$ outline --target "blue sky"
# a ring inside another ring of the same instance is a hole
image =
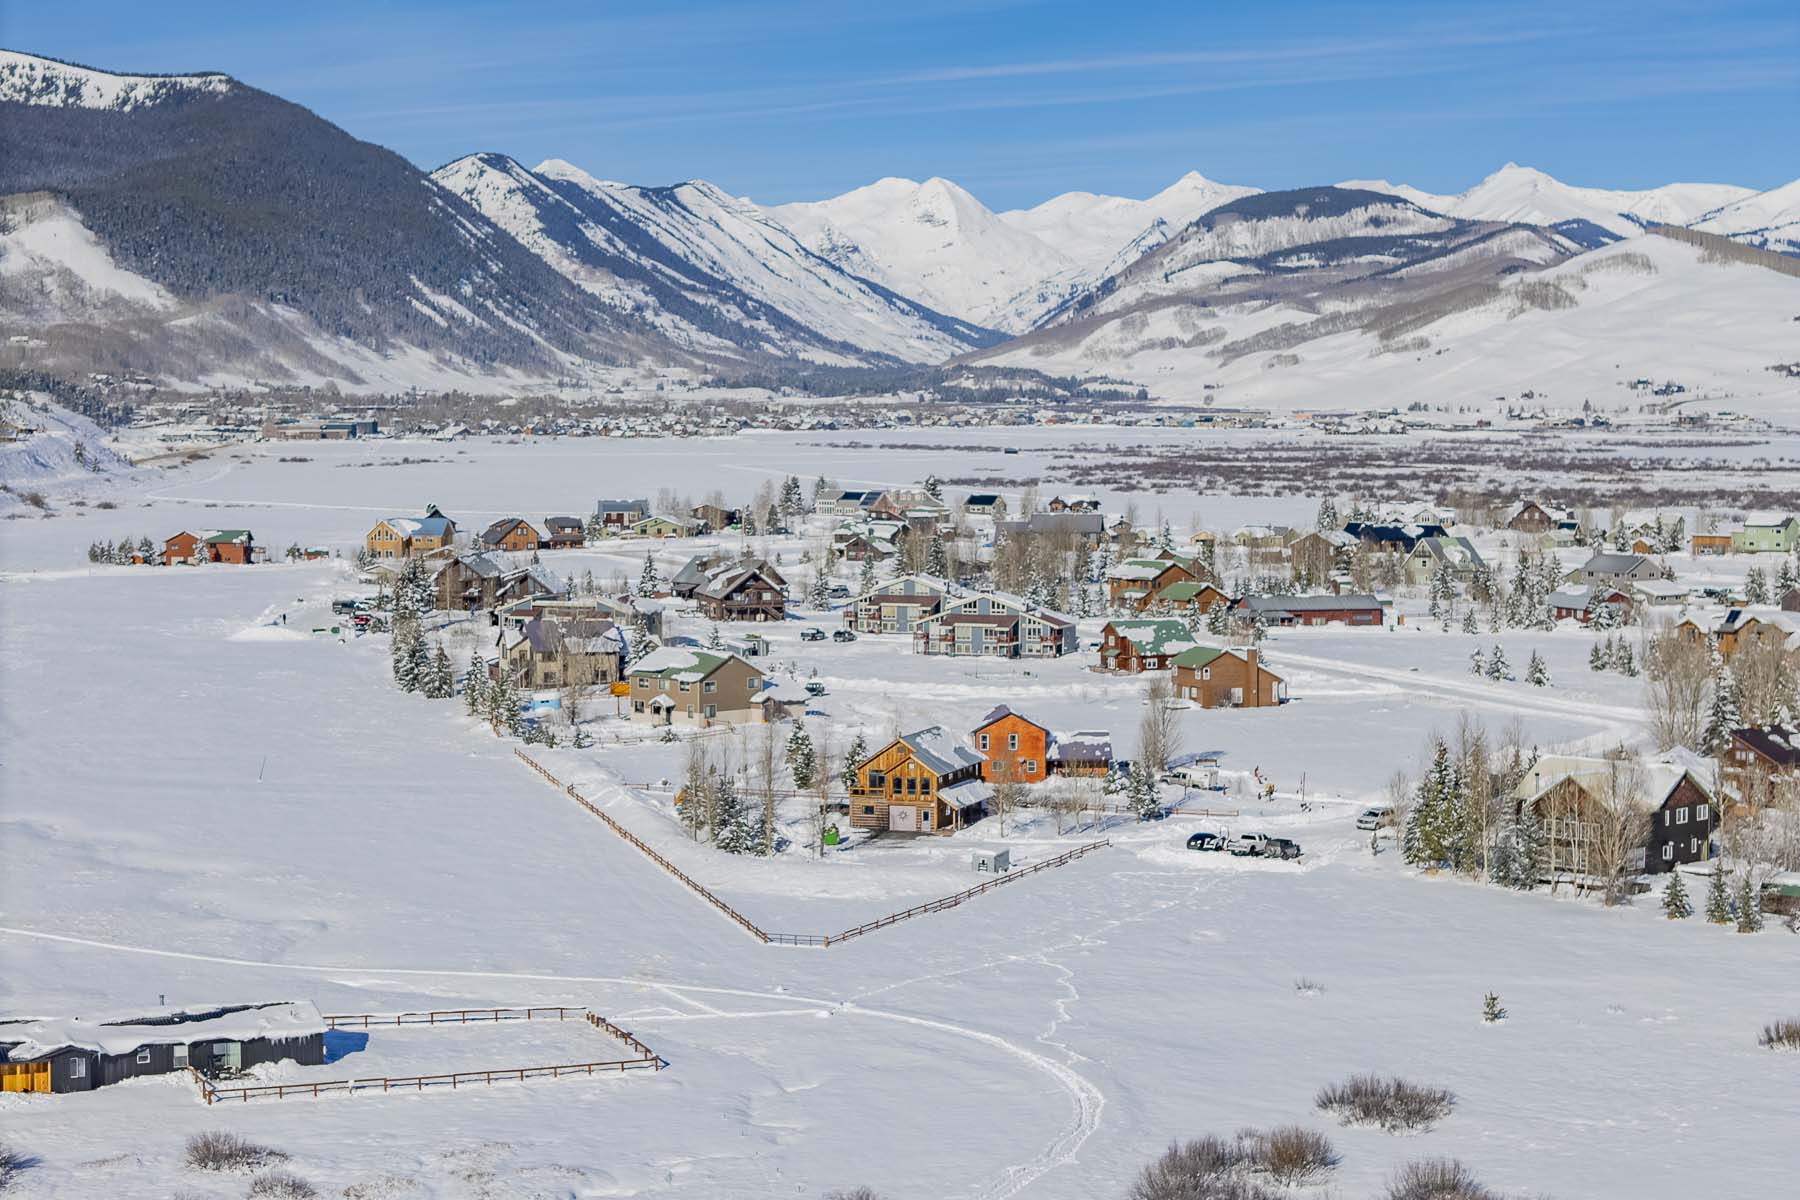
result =
[[[700,177],[765,203],[820,197],[887,175],[950,177],[999,210],[1075,189],[1147,196],[1186,171],[1271,188],[1380,176],[1438,191],[1459,191],[1509,159],[1541,168],[1571,183],[1631,188],[1692,179],[1771,187],[1800,175],[1800,3],[1776,2],[1345,3],[968,0],[575,3],[371,2],[0,2],[0,44],[100,67],[163,72],[217,69],[298,102],[427,168],[474,150],[502,150],[528,163],[561,156],[599,176],[653,185]]]

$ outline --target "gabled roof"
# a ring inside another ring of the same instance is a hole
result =
[[[975,493],[969,495],[964,502],[966,506],[991,506],[1003,499],[999,493]]]
[[[1416,556],[1422,553],[1435,560],[1443,562],[1454,568],[1479,568],[1486,564],[1467,537],[1443,535],[1422,538],[1417,541],[1412,552]]]
[[[1148,558],[1131,558],[1120,561],[1108,568],[1106,575],[1108,579],[1139,581],[1153,580],[1172,567],[1179,567],[1184,570],[1188,569],[1187,564],[1178,560],[1167,560]]]
[[[232,530],[216,530],[203,532],[200,537],[203,542],[210,544],[238,544],[247,543],[253,540],[251,532],[247,530],[234,529]]]
[[[1140,618],[1109,621],[1110,628],[1123,637],[1141,654],[1158,655],[1177,653],[1195,645],[1192,634],[1184,622],[1173,618]]]
[[[947,774],[964,768],[981,764],[985,759],[955,738],[942,725],[934,725],[911,733],[903,734],[897,739],[925,766],[937,774]]]
[[[1620,574],[1629,573],[1642,565],[1650,564],[1651,560],[1647,556],[1631,553],[1597,552],[1580,568],[1585,572],[1596,572],[1610,574]]]
[[[1180,580],[1158,589],[1156,599],[1165,599],[1173,603],[1180,603],[1190,601],[1209,590],[1225,595],[1222,589],[1209,581]]]
[[[1777,724],[1766,727],[1747,727],[1734,730],[1732,736],[1777,765],[1785,768],[1800,767],[1800,732]]]
[[[582,532],[585,527],[584,523],[580,518],[564,516],[545,517],[545,527],[552,532]]]
[[[1591,756],[1547,755],[1540,757],[1514,789],[1513,797],[1529,802],[1537,799],[1563,781],[1572,780],[1590,793],[1616,786],[1629,789],[1629,798],[1641,809],[1653,810],[1661,807],[1684,778],[1691,778],[1702,792],[1710,796],[1712,787],[1692,759],[1682,755],[1666,754],[1653,759],[1637,760],[1616,760]]]
[[[1253,613],[1288,612],[1292,613],[1379,609],[1381,605],[1377,597],[1371,594],[1345,594],[1341,595],[1246,595],[1237,604]]]
[[[1054,762],[1074,761],[1083,762],[1106,761],[1112,761],[1112,745],[1109,732],[1097,730],[1084,730],[1069,732],[1055,732],[1051,736],[1048,758]]]
[[[408,538],[426,537],[441,538],[449,535],[452,524],[449,519],[440,515],[429,515],[421,518],[395,517],[384,518],[382,522],[401,535]]]
[[[513,517],[496,520],[481,533],[479,540],[485,544],[496,545],[500,543],[517,528],[522,526],[531,531],[535,538],[536,532],[522,518]]]
[[[1003,719],[1010,717],[1049,733],[1048,728],[1013,710],[1008,705],[1001,704],[989,711],[974,727],[973,732],[977,733]]]
[[[744,661],[735,655],[717,653],[685,647],[664,646],[652,652],[628,668],[628,675],[645,675],[671,679],[681,682],[697,682],[706,678],[731,661]],[[754,666],[745,662],[754,671]]]
[[[602,515],[612,513],[630,513],[634,512],[647,513],[650,507],[648,501],[643,499],[632,500],[628,499],[603,499],[596,502],[596,515]]]

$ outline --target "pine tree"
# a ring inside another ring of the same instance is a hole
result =
[[[861,560],[858,589],[858,595],[865,595],[874,590],[877,582],[876,573],[876,564],[873,555],[867,555]]]
[[[1760,906],[1760,900],[1753,882],[1751,870],[1746,869],[1741,879],[1736,902],[1737,912],[1736,931],[1740,933],[1758,933],[1763,927],[1763,917]]]
[[[1622,674],[1628,677],[1636,677],[1639,672],[1630,643],[1621,638],[1617,645],[1615,656],[1615,668]]]
[[[1316,518],[1316,528],[1321,531],[1335,530],[1339,527],[1338,514],[1333,498],[1328,496],[1321,501]]]
[[[1693,914],[1694,910],[1687,893],[1680,870],[1671,871],[1669,881],[1665,887],[1661,906],[1668,920],[1682,920],[1690,918]]]
[[[1610,658],[1609,654],[1603,650],[1601,642],[1597,640],[1591,645],[1588,659],[1590,670],[1598,672],[1605,670],[1609,664]]]
[[[1536,687],[1546,687],[1550,685],[1551,679],[1545,662],[1538,650],[1532,650],[1527,670],[1527,682]]]
[[[1499,681],[1504,680],[1510,672],[1510,666],[1506,659],[1503,649],[1499,644],[1495,644],[1489,659],[1486,671],[1487,676],[1490,680]]]
[[[1774,597],[1777,601],[1786,596],[1788,592],[1800,585],[1800,578],[1797,578],[1795,565],[1787,559],[1782,559],[1775,578]]]
[[[1752,567],[1746,574],[1744,588],[1746,602],[1753,605],[1760,605],[1769,603],[1769,593],[1767,577],[1762,567]]]
[[[425,691],[431,669],[431,653],[421,628],[408,644],[408,650],[411,657],[410,675],[415,680],[418,691]]]
[[[925,563],[925,573],[940,578],[947,578],[949,574],[948,558],[945,545],[940,533],[934,532],[928,545]]]
[[[724,641],[718,624],[714,622],[710,627],[707,643],[707,648],[716,651],[724,648]]]
[[[442,644],[438,642],[432,655],[425,677],[422,689],[427,698],[436,699],[448,699],[454,694],[454,673],[450,660]]]
[[[1459,787],[1446,743],[1439,739],[1434,744],[1432,765],[1417,786],[1402,837],[1403,857],[1409,864],[1435,866],[1448,863],[1451,857],[1452,830],[1462,816],[1455,797]]]
[[[395,682],[403,691],[410,692],[418,691],[422,683],[418,666],[419,648],[422,644],[422,638],[416,618],[402,617],[395,620],[391,640],[391,663]]]
[[[482,712],[485,698],[484,694],[486,681],[485,668],[478,651],[472,651],[463,686],[466,710],[469,715],[476,716]]]
[[[813,786],[817,762],[814,747],[803,721],[796,721],[786,745],[786,755],[795,790],[805,792]]]
[[[1475,608],[1472,604],[1464,613],[1461,628],[1461,632],[1468,635],[1476,635],[1480,632]]]
[[[753,506],[746,506],[742,512],[739,524],[740,530],[745,537],[755,537],[759,533],[756,515]]]
[[[1490,992],[1484,995],[1482,1018],[1485,1023],[1496,1023],[1507,1018],[1507,1010],[1501,1006],[1497,994]]]
[[[926,495],[935,502],[942,502],[942,485],[935,475],[927,475],[923,485]]]
[[[1731,908],[1723,872],[1720,866],[1715,864],[1709,883],[1705,912],[1706,919],[1710,923],[1720,925],[1730,924],[1731,918]]]
[[[754,830],[731,775],[719,775],[713,785],[714,845],[727,853],[740,854],[750,851],[754,845]]]
[[[655,596],[661,588],[662,579],[656,565],[653,552],[646,551],[643,568],[637,585],[636,594],[640,597],[647,598]]]
[[[1536,887],[1542,873],[1545,845],[1544,830],[1537,812],[1530,804],[1522,804],[1518,817],[1512,827],[1511,869],[1512,879],[1510,886],[1520,890],[1530,890]]]
[[[1208,633],[1217,637],[1222,637],[1227,635],[1229,631],[1229,618],[1226,604],[1221,601],[1216,601],[1206,611],[1206,628]]]
[[[1160,800],[1156,783],[1150,775],[1147,765],[1141,762],[1133,762],[1127,782],[1127,804],[1140,821],[1154,820],[1160,811]]]
[[[775,504],[771,504],[765,509],[763,524],[763,531],[766,536],[787,531]]]
[[[1733,731],[1741,725],[1735,677],[1725,666],[1722,653],[1715,642],[1712,651],[1710,697],[1707,721],[1703,735],[1703,747],[1708,754],[1721,755],[1729,748]]]
[[[869,755],[865,736],[859,731],[846,752],[841,771],[840,781],[846,791],[856,786],[858,779],[858,769]]]
[[[1485,661],[1481,649],[1477,647],[1472,651],[1470,669],[1472,674],[1479,677],[1485,674]]]

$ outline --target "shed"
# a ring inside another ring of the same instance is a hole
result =
[[[972,868],[977,873],[1004,874],[1010,870],[1010,849],[998,849],[996,850],[977,850],[972,853]]]

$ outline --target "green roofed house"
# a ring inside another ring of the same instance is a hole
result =
[[[1175,656],[1197,645],[1184,621],[1171,618],[1121,619],[1108,622],[1101,632],[1100,665],[1102,669],[1131,673],[1167,669]]]
[[[1754,515],[1745,521],[1744,526],[1731,534],[1732,548],[1735,553],[1750,553],[1767,552],[1792,553],[1800,541],[1800,523],[1795,517],[1772,514]]]
[[[1204,708],[1277,706],[1286,700],[1286,686],[1284,680],[1261,664],[1259,652],[1255,647],[1225,648],[1210,646],[1196,646],[1176,655],[1172,661],[1174,686],[1177,697],[1192,701]]]
[[[1157,591],[1151,601],[1153,606],[1166,604],[1177,610],[1185,611],[1193,608],[1203,615],[1216,605],[1230,606],[1232,598],[1212,583],[1184,580],[1166,586]]]
[[[716,653],[687,647],[666,646],[652,651],[627,669],[630,719],[657,725],[685,724],[699,727],[757,722],[763,718],[763,672],[737,655]]]
[[[1111,566],[1105,574],[1109,602],[1115,607],[1140,612],[1148,607],[1161,589],[1179,582],[1197,582],[1197,575],[1190,560],[1140,557],[1126,559]]]

